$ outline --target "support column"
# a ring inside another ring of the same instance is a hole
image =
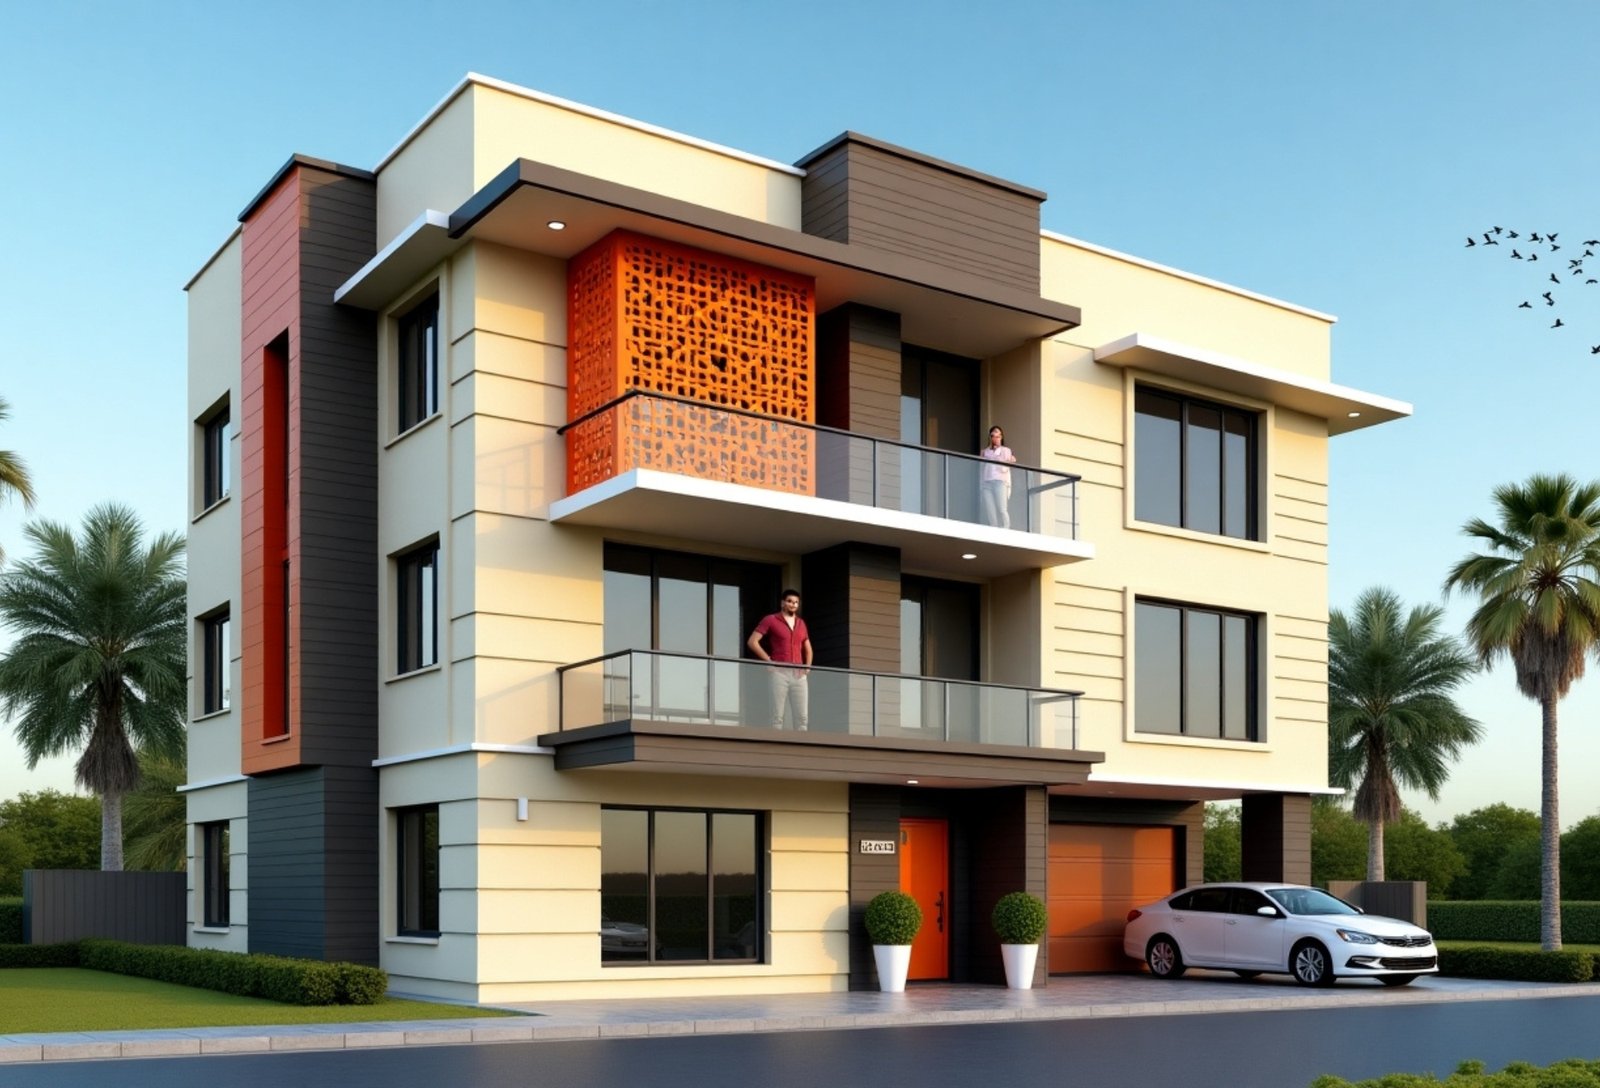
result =
[[[1277,881],[1306,884],[1311,879],[1311,799],[1309,795],[1259,794],[1242,798],[1241,825],[1242,878],[1246,881]]]
[[[817,423],[872,438],[899,439],[901,367],[900,316],[896,313],[848,303],[818,317]],[[820,434],[817,448],[818,496],[866,505],[895,506],[898,498],[899,457],[886,448],[875,450],[871,441]]]

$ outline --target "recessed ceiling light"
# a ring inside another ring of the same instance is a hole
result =
[[[906,782],[907,785],[915,785],[919,784],[919,779],[907,779]]]
[[[560,231],[566,229],[566,222],[559,220],[551,220],[547,222],[547,228],[554,231]]]
[[[977,558],[976,553],[972,553],[963,553],[961,557],[964,560],[973,560]]]
[[[1350,411],[1348,414],[1348,418],[1359,418],[1361,414],[1359,411]]]

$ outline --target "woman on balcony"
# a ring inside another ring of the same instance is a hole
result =
[[[988,444],[979,455],[990,463],[982,466],[980,505],[984,524],[1010,528],[1009,501],[1011,491],[1010,464],[1017,462],[1013,452],[1006,446],[1003,429],[997,425],[991,427],[988,433]]]

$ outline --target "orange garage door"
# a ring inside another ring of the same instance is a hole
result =
[[[1051,973],[1131,970],[1138,964],[1122,955],[1121,938],[1127,910],[1160,898],[1177,889],[1176,828],[1105,825],[1053,824],[1049,830],[1048,905],[1049,909],[1048,960]]]

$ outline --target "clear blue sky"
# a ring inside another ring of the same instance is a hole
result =
[[[1600,237],[1600,146],[1593,77],[1600,8],[1593,0],[1345,2],[961,2],[471,3],[87,4],[9,5],[0,78],[0,315],[0,392],[14,407],[0,444],[28,458],[41,496],[39,515],[75,523],[95,501],[121,498],[159,529],[186,525],[185,283],[225,238],[239,211],[291,152],[370,167],[467,71],[476,71],[787,162],[847,127],[1049,191],[1045,227],[1336,315],[1334,380],[1415,403],[1417,417],[1333,442],[1332,602],[1346,606],[1364,586],[1385,582],[1413,602],[1436,600],[1446,567],[1467,549],[1458,526],[1487,508],[1491,486],[1541,470],[1600,476],[1591,420],[1600,365],[1600,290],[1564,311],[1567,329],[1515,304],[1545,289],[1528,268],[1464,247],[1464,235],[1492,225]],[[1538,714],[1503,669],[1475,681],[1464,696],[1490,738],[1460,764],[1437,805],[1407,798],[1433,820],[1497,800],[1538,807]],[[1600,810],[1600,678],[1589,678],[1563,705],[1564,824]],[[7,730],[0,742],[0,796],[72,781],[66,762],[26,773]],[[20,510],[0,507],[0,546],[23,552]]]

